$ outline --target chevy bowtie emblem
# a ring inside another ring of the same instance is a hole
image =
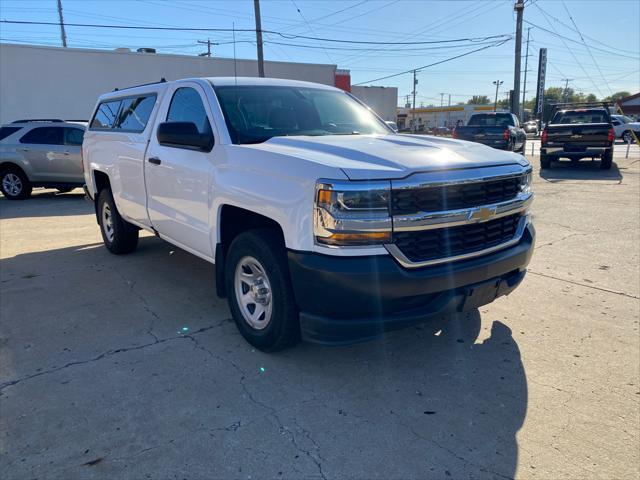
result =
[[[574,134],[569,138],[576,139],[581,138],[584,136],[580,134]]]
[[[474,210],[469,213],[468,219],[482,222],[486,221],[495,216],[496,212],[496,207],[482,207]]]

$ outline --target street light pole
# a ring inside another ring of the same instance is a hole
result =
[[[500,80],[493,81],[493,84],[496,85],[496,89],[494,105],[494,112],[497,111],[497,102],[498,98],[499,86],[504,83],[504,82]]]

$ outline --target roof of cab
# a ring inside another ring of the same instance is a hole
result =
[[[158,92],[163,91],[169,84],[191,81],[206,81],[215,86],[288,86],[306,88],[313,88],[331,90],[337,90],[335,87],[327,85],[310,82],[296,80],[273,78],[243,77],[198,77],[196,78],[187,78],[170,81],[159,81],[159,82],[122,88],[103,94],[99,97],[99,101],[147,93]]]

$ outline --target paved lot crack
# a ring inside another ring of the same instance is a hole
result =
[[[32,374],[0,384],[0,396],[5,388],[11,387],[28,380],[45,375],[51,374],[74,366],[83,365],[96,362],[115,355],[132,351],[140,350],[160,344],[175,340],[186,338],[186,336],[179,336],[175,337],[170,337],[156,340],[152,342],[140,345],[110,350],[102,353],[90,359],[71,362],[61,366]],[[217,326],[213,325],[199,329],[189,334],[189,337],[207,331]]]
[[[422,440],[434,445],[438,448],[446,452],[455,458],[461,461],[466,465],[470,465],[478,468],[482,471],[496,476],[497,477],[508,480],[514,480],[513,477],[501,474],[497,472],[489,470],[486,466],[475,463],[463,457],[454,451],[442,445],[438,442],[432,439],[424,437],[415,431],[414,427],[401,424],[407,428],[412,432],[414,436]]]
[[[556,280],[563,282],[601,291],[622,296],[634,299],[640,299],[640,296],[635,295],[613,290],[608,289],[578,282],[542,273],[538,272],[528,269],[528,273]]]

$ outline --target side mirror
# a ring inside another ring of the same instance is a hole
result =
[[[194,122],[164,122],[159,125],[157,131],[157,139],[160,145],[168,146],[190,148],[205,151],[210,151],[213,146],[214,142],[212,134],[200,134]]]

